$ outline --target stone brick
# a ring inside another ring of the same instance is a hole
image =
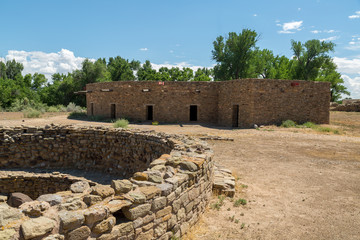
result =
[[[87,240],[91,233],[91,232],[90,228],[86,226],[82,226],[82,227],[75,229],[66,234],[66,239],[77,240]]]
[[[156,213],[156,218],[159,218],[171,213],[172,209],[172,207],[170,206],[165,207],[164,209],[162,209],[157,212]]]
[[[151,204],[141,204],[143,205],[139,205],[131,207],[126,207],[122,209],[122,210],[124,214],[128,219],[133,220],[137,219],[138,217],[142,217],[146,215],[150,210],[151,208]]]
[[[40,217],[32,219],[26,221],[22,223],[21,228],[23,235],[25,240],[43,236],[44,235],[52,231],[55,226],[55,222],[51,219],[44,217]]]
[[[114,188],[116,194],[126,193],[132,190],[133,184],[128,180],[112,180],[111,184],[112,188]]]
[[[64,232],[65,231],[72,230],[79,227],[85,222],[85,218],[82,212],[80,211],[73,212],[67,211],[61,211],[63,212],[59,212],[60,225]]]
[[[160,197],[155,199],[154,198],[152,205],[152,211],[156,211],[164,207],[165,207],[165,206],[167,202],[167,201],[166,197]]]

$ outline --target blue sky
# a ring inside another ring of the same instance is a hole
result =
[[[259,47],[270,49],[276,54],[291,57],[290,40],[305,41],[311,39],[331,40],[337,45],[332,55],[342,74],[346,85],[350,90],[353,98],[360,98],[360,0],[337,1],[333,0],[325,0],[233,1],[228,0],[218,1],[186,1],[111,1],[107,0],[97,1],[32,1],[0,0],[0,8],[2,23],[0,34],[0,59],[4,60],[15,59],[23,63],[25,67],[24,72],[40,72],[49,76],[54,72],[66,72],[78,68],[84,58],[114,57],[118,55],[124,58],[144,61],[148,59],[157,67],[164,65],[171,66],[186,66],[193,67],[200,66],[211,67],[216,63],[211,60],[212,43],[218,35],[225,35],[229,32],[239,32],[244,28],[250,28],[260,34]]]

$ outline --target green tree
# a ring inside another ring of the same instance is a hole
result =
[[[110,72],[112,82],[113,81],[126,81],[135,80],[135,78],[134,71],[138,69],[140,64],[140,63],[133,60],[133,61],[129,63],[129,61],[124,59],[119,56],[118,56],[114,58],[110,57],[109,62],[107,66],[109,72]]]
[[[20,76],[23,69],[24,69],[23,64],[17,62],[13,59],[14,60],[8,61],[6,63],[6,75],[8,79],[15,79],[16,76],[20,74]]]
[[[199,68],[195,73],[195,75],[193,81],[210,81],[211,79],[212,74],[212,70],[211,69],[203,68]]]
[[[214,68],[214,74],[216,80],[226,80],[243,78],[248,77],[249,73],[250,60],[251,60],[253,54],[252,54],[258,40],[258,36],[256,32],[252,30],[248,29],[243,29],[241,33],[237,34],[231,31],[226,39],[222,36],[217,37],[215,42],[213,42],[214,50],[212,50],[212,59],[218,63]]]
[[[6,67],[5,63],[4,63],[0,61],[0,80],[1,78],[4,79],[6,78]]]
[[[141,81],[158,80],[160,80],[160,74],[157,74],[157,71],[154,69],[153,69],[151,64],[149,60],[146,60],[144,64],[140,67],[137,73],[138,80]]]
[[[293,69],[294,67],[293,75],[292,79],[307,80],[315,80],[319,73],[319,71],[323,64],[331,58],[328,54],[330,51],[334,51],[335,44],[331,42],[327,42],[318,40],[314,38],[313,40],[309,40],[303,44],[299,41],[297,42],[293,40],[291,42],[294,58],[293,57],[294,62]]]

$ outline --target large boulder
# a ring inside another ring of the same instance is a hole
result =
[[[88,182],[84,181],[80,181],[76,182],[72,184],[71,183],[70,190],[74,193],[83,193],[85,191],[90,190],[90,186]]]
[[[23,235],[25,240],[43,236],[48,233],[52,231],[55,226],[55,221],[51,219],[44,217],[37,217],[39,218],[34,218],[26,221],[22,223],[21,228]]]
[[[20,220],[24,216],[19,209],[13,208],[4,203],[3,203],[1,204],[0,205],[0,227],[2,227],[10,224],[13,225]]]
[[[43,201],[47,202],[52,206],[59,204],[62,202],[62,197],[60,195],[54,194],[46,194],[39,196],[37,199],[37,201]]]
[[[8,204],[13,207],[18,207],[22,204],[26,202],[30,202],[33,201],[28,195],[18,192],[14,192],[16,193],[11,193],[8,200]]]

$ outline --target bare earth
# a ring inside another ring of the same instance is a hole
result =
[[[360,239],[360,113],[331,112],[331,124],[325,126],[340,130],[340,135],[329,133],[320,133],[310,129],[287,129],[271,126],[259,129],[234,130],[195,125],[161,125],[157,126],[147,125],[129,125],[136,128],[197,136],[206,134],[233,138],[235,142],[221,141],[210,141],[214,151],[216,163],[232,170],[237,177],[237,191],[234,199],[226,198],[222,207],[218,210],[210,207],[215,203],[219,201],[217,196],[213,197],[212,203],[200,221],[184,239]],[[43,125],[51,123],[85,125],[112,125],[108,123],[87,122],[67,119],[65,115],[38,119],[26,119],[0,120],[0,125],[4,126],[27,125]],[[235,207],[233,201],[240,198],[247,199],[247,205]]]

